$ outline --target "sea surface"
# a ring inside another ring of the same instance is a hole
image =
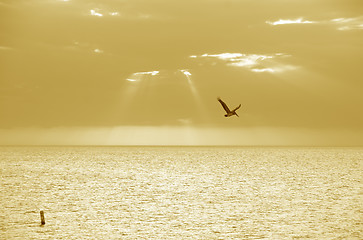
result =
[[[363,207],[362,174],[363,148],[301,148],[279,147],[0,147],[0,239],[363,239]],[[40,224],[40,210],[45,212],[45,226]]]

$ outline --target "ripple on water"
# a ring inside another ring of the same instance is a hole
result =
[[[287,239],[298,238],[327,239],[336,238],[362,239],[361,208],[361,179],[363,152],[361,148],[245,148],[139,147],[1,147],[0,162],[2,181],[0,188],[0,199],[3,206],[0,210],[0,230],[5,239],[60,239],[171,239]],[[39,210],[45,210],[46,225],[40,226]]]

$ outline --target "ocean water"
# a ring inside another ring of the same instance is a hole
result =
[[[0,169],[1,173],[0,194],[0,239],[363,239],[362,190],[363,148],[304,148],[252,147],[0,147]],[[46,224],[41,227],[39,210],[44,210]]]

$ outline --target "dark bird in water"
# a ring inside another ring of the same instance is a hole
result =
[[[230,117],[234,115],[237,115],[235,116],[239,117],[237,113],[236,114],[236,110],[238,110],[241,106],[241,104],[237,107],[231,111],[228,107],[225,102],[224,102],[219,98],[217,98],[220,103],[226,112],[228,114],[223,115],[226,117]]]

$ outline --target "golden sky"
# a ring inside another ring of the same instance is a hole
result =
[[[157,0],[0,0],[0,144],[89,144],[156,145],[161,144],[196,145],[363,145],[363,3],[358,0]],[[220,97],[232,108],[242,104],[238,111],[239,117],[226,118],[216,97]]]

